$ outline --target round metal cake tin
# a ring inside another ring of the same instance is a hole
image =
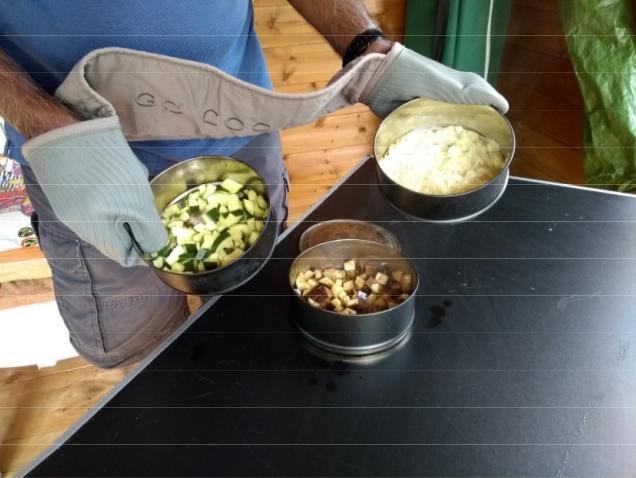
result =
[[[304,251],[292,264],[289,275],[289,282],[292,293],[292,310],[295,322],[302,335],[315,346],[336,354],[359,356],[382,352],[394,346],[407,336],[415,316],[415,301],[419,280],[417,271],[410,261],[400,253],[383,245],[368,241],[349,239],[343,239],[320,244]],[[394,308],[372,314],[356,315],[344,315],[314,307],[298,295],[295,291],[295,279],[300,271],[306,271],[311,267],[319,268],[338,267],[351,258],[363,264],[369,262],[386,263],[392,271],[400,269],[413,276],[412,287],[409,298]]]
[[[384,245],[399,252],[401,248],[400,244],[396,236],[384,228],[373,223],[363,221],[343,219],[338,219],[319,223],[312,226],[303,233],[299,242],[299,247],[301,252],[320,244],[331,241],[345,239],[356,239],[369,241]]]
[[[244,255],[231,263],[210,271],[188,274],[165,271],[154,267],[151,260],[145,257],[139,246],[135,244],[137,251],[164,283],[175,289],[186,294],[205,296],[222,294],[238,287],[247,282],[261,270],[272,255],[277,241],[279,228],[274,210],[270,206],[269,215],[265,220],[262,232],[254,244],[246,250]],[[229,178],[249,186],[257,192],[269,199],[269,191],[262,177],[248,165],[232,158],[219,156],[205,156],[191,159],[177,164],[159,174],[150,183],[157,211],[162,211],[176,198],[198,185],[219,182]]]
[[[374,149],[379,187],[383,195],[392,206],[410,219],[441,224],[461,222],[477,217],[495,204],[505,192],[509,177],[509,167],[514,155],[516,145],[514,132],[508,120],[493,107],[453,104],[425,99],[417,99],[403,105],[390,114],[381,124],[375,136]],[[432,195],[420,193],[402,186],[391,179],[382,169],[381,161],[392,144],[405,134],[418,129],[443,126],[461,126],[498,142],[507,157],[505,165],[501,172],[489,182],[471,191],[452,195]]]

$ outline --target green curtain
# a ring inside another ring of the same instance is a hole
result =
[[[580,85],[585,107],[583,134],[584,149],[583,158],[584,172],[588,185],[621,191],[636,190],[636,44],[632,0],[559,0],[559,13],[568,48]]]
[[[433,57],[436,32],[440,32],[440,22],[445,21],[445,25],[441,25],[445,31],[445,41],[443,40],[443,56],[437,59],[450,67],[463,71],[470,71],[486,77],[493,86],[496,84],[513,0],[407,0],[407,11],[405,25],[405,45],[423,55]],[[487,67],[487,52],[489,47],[490,53]],[[443,13],[438,10],[445,7],[447,9]],[[490,36],[487,35],[490,19]]]

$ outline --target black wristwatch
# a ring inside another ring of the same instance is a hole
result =
[[[370,45],[376,41],[386,39],[386,37],[380,29],[376,28],[371,28],[356,36],[349,46],[343,58],[343,68],[349,63],[363,54]]]

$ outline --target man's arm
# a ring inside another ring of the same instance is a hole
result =
[[[51,130],[78,122],[78,118],[53,97],[39,88],[17,64],[0,48],[0,115],[19,132],[28,139],[32,138]]]
[[[356,36],[371,28],[377,28],[378,24],[374,21],[361,0],[288,0],[291,5],[321,34],[325,37],[334,49],[341,57],[345,55],[347,49]],[[376,41],[364,53],[386,53],[391,47],[391,41]]]

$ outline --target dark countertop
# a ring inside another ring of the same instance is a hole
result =
[[[77,426],[27,469],[28,476],[302,476],[549,477],[636,476],[636,197],[513,178],[500,202],[474,221],[450,227],[407,221],[384,201],[375,185],[374,161],[367,161],[282,239],[272,260],[251,283],[207,305],[167,347],[146,363]],[[402,243],[402,252],[414,261],[420,274],[415,324],[408,340],[376,361],[345,361],[313,350],[298,334],[291,320],[287,272],[298,251],[299,234],[319,220],[350,218],[377,222],[393,232]]]

